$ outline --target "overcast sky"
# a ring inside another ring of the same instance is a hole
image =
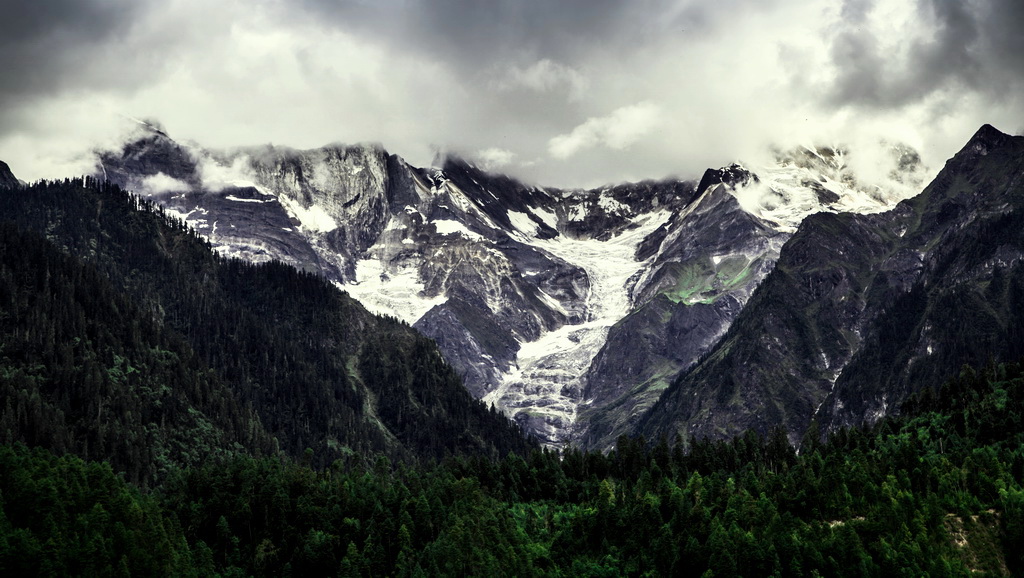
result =
[[[671,176],[697,177],[703,169],[742,160],[755,165],[769,145],[840,144],[868,147],[882,139],[916,146],[936,169],[985,122],[1011,134],[1024,132],[1024,1],[1015,0],[0,0],[0,156],[25,180],[82,172],[88,149],[124,133],[131,117],[158,119],[172,137],[215,147],[272,143],[307,148],[333,143],[378,142],[416,165],[427,165],[437,149],[453,150],[486,166],[543,184],[567,186]]]

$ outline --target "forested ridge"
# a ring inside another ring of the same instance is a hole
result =
[[[219,257],[199,235],[152,204],[109,185],[86,179],[46,183],[0,192],[0,392],[0,438],[74,453],[85,458],[108,460],[134,482],[154,482],[170,465],[189,466],[221,453],[273,456],[280,452],[319,467],[359,453],[386,455],[393,459],[437,458],[457,453],[481,453],[495,457],[534,447],[506,417],[473,400],[431,342],[397,320],[376,317],[320,277],[274,262],[257,265]]]

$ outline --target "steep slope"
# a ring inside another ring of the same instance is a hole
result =
[[[39,379],[51,381],[32,402],[54,407],[57,420],[66,420],[73,435],[84,427],[107,428],[107,412],[129,407],[127,421],[149,431],[148,416],[162,414],[144,404],[170,403],[155,393],[131,402],[153,384],[152,368],[183,373],[179,379],[162,380],[157,391],[183,397],[179,414],[214,432],[182,451],[203,459],[202,440],[242,441],[237,450],[274,447],[296,458],[312,449],[311,463],[322,466],[353,453],[382,453],[397,458],[439,457],[459,452],[498,455],[531,447],[515,425],[470,397],[434,345],[403,323],[374,316],[322,278],[276,262],[256,265],[215,255],[206,241],[155,205],[123,193],[117,187],[90,180],[37,184],[27,190],[0,194],[0,213],[13,220],[14,229],[37,233],[85,265],[68,265],[98,272],[93,276],[110,285],[116,302],[88,308],[136,311],[65,324],[67,306],[58,307],[52,315],[34,305],[13,301],[6,310],[6,319],[21,323],[52,318],[54,327],[29,327],[27,335],[42,335],[22,348],[23,367],[52,366],[46,352],[53,350],[61,368],[92,350],[76,354],[75,339],[94,341],[111,333],[86,368],[73,367],[58,375],[43,374]],[[35,269],[19,273],[47,285],[46,258]],[[74,277],[73,295],[104,292]],[[117,407],[105,406],[110,390],[130,401]],[[78,371],[105,371],[109,378],[81,377]],[[83,379],[92,395],[67,389]],[[138,344],[140,334],[154,333],[152,345]],[[150,357],[182,359],[165,367]],[[157,339],[166,333],[175,350]],[[153,348],[170,351],[167,355],[148,353]],[[151,368],[134,377],[133,367]],[[187,404],[203,414],[194,417]]]
[[[985,125],[922,193],[887,212],[875,214],[819,214],[806,218],[782,251],[777,264],[719,343],[702,362],[674,383],[641,421],[636,431],[647,436],[670,435],[724,437],[752,428],[764,432],[781,424],[797,442],[815,417],[827,429],[879,419],[914,391],[947,377],[963,363],[982,363],[990,356],[1011,358],[1024,353],[1020,343],[1023,230],[1019,225],[1024,203],[1024,138],[1007,136]]]
[[[895,250],[881,264],[881,273],[867,294],[889,303],[870,325],[861,349],[840,375],[817,418],[829,432],[847,424],[878,420],[924,384],[938,382],[956,373],[963,364],[980,365],[991,360],[1015,360],[1024,355],[1024,146],[1024,137],[1012,137],[986,125],[946,167],[922,195],[905,203],[911,212],[899,228],[907,228]],[[904,291],[893,299],[887,294],[894,289]]]
[[[101,153],[98,175],[135,189],[193,225],[220,253],[259,262],[275,258],[328,277],[371,310],[402,319],[435,340],[474,396],[498,407],[546,443],[556,445],[571,441],[603,447],[631,425],[677,374],[697,361],[720,337],[774,263],[781,244],[806,214],[850,207],[879,211],[905,196],[906,187],[880,188],[857,182],[841,150],[806,148],[779,154],[775,165],[753,172],[737,165],[707,172],[700,181],[672,179],[570,191],[536,187],[484,171],[457,157],[440,158],[428,169],[415,168],[377,146],[332,146],[301,151],[272,146],[218,152],[176,142],[151,127],[117,150]],[[911,159],[898,168],[911,182],[921,167]]]

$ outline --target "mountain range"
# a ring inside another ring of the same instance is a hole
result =
[[[473,396],[503,411],[546,445],[572,444],[607,449],[620,434],[632,432],[642,415],[672,382],[721,339],[760,283],[773,269],[781,249],[805,216],[818,211],[882,212],[914,192],[927,170],[907,147],[886,146],[892,172],[881,186],[859,179],[848,162],[851,152],[839,148],[811,147],[775,152],[776,164],[753,171],[737,164],[707,171],[701,178],[648,181],[584,190],[546,189],[485,171],[457,156],[438,157],[430,168],[416,168],[376,145],[332,146],[303,151],[271,146],[220,151],[175,141],[156,125],[145,125],[119,149],[98,151],[96,177],[135,191],[196,228],[220,254],[258,262],[278,260],[324,276],[372,310],[401,319],[436,341]]]
[[[956,372],[961,364],[1019,357],[1020,301],[1024,295],[1020,273],[1021,140],[985,125],[918,195],[926,171],[915,152],[904,146],[886,146],[890,171],[883,184],[858,177],[849,161],[855,151],[819,146],[776,152],[774,165],[753,170],[737,164],[707,171],[698,179],[666,179],[583,190],[547,189],[488,172],[457,156],[439,157],[431,168],[416,168],[377,145],[331,146],[305,151],[270,146],[220,151],[172,140],[160,127],[147,124],[118,148],[97,151],[97,171],[87,182],[106,182],[139,193],[140,201],[196,232],[221,259],[267,265],[279,262],[325,279],[371,310],[407,324],[433,340],[472,397],[509,416],[543,444],[608,450],[622,434],[675,438],[727,438],[752,428],[764,434],[781,426],[793,444],[852,424],[871,423],[896,410],[909,395]],[[4,165],[0,178],[10,190],[23,186]]]

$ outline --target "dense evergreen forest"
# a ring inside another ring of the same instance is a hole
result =
[[[19,441],[91,459],[108,460],[132,482],[147,484],[161,478],[170,465],[191,466],[217,454],[275,455],[279,452],[319,467],[364,453],[404,460],[476,453],[496,457],[534,447],[506,417],[472,399],[432,342],[399,321],[377,317],[321,278],[275,262],[257,265],[219,257],[196,233],[155,206],[115,187],[85,178],[0,192],[0,343],[0,442]]]
[[[0,193],[0,575],[320,576],[537,575],[568,576],[670,575],[759,576],[1024,575],[1024,371],[1018,363],[963,370],[958,377],[912,398],[899,413],[869,427],[837,431],[823,443],[813,426],[797,453],[781,430],[763,438],[752,432],[729,441],[621,439],[610,454],[540,450],[504,417],[472,400],[430,342],[395,320],[377,318],[323,280],[279,263],[255,265],[219,258],[198,235],[146,202],[107,184],[71,180]]]
[[[822,445],[810,437],[798,456],[780,432],[765,440],[752,433],[729,442],[693,442],[687,454],[680,445],[623,438],[611,454],[540,451],[493,460],[487,457],[450,457],[435,465],[392,463],[385,457],[339,462],[321,471],[289,459],[236,456],[170,472],[160,485],[143,494],[107,465],[19,445],[0,447],[0,573],[22,576],[64,574],[287,576],[551,575],[556,576],[676,575],[823,576],[1019,575],[1024,569],[1024,434],[1024,375],[1019,365],[1003,365],[978,373],[971,371],[908,404],[902,417],[885,419],[869,429],[844,430]]]

